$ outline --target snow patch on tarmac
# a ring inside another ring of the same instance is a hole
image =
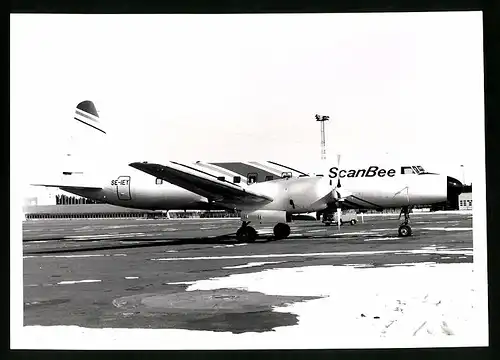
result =
[[[194,282],[187,290],[205,290],[227,288],[242,288],[271,295],[318,296],[323,298],[275,308],[277,312],[290,312],[298,315],[298,325],[276,328],[271,332],[234,334],[227,332],[200,331],[169,329],[156,330],[110,329],[90,329],[73,326],[25,326],[11,348],[72,349],[238,349],[368,348],[482,346],[488,346],[487,295],[485,279],[479,278],[472,263],[456,264],[414,264],[410,266],[394,266],[379,268],[358,268],[350,266],[314,266],[295,268],[280,268],[245,274],[239,274]]]

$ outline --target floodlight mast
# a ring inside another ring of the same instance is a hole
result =
[[[319,121],[321,124],[321,159],[324,160],[326,159],[326,150],[325,131],[325,121],[329,121],[329,116],[324,116],[326,115],[321,116],[317,113],[315,116],[316,121]]]

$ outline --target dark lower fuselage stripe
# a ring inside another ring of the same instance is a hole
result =
[[[374,207],[379,209],[383,209],[383,207],[379,205],[369,201],[363,199],[353,195],[350,195],[351,198],[355,199],[370,205]]]
[[[82,120],[75,117],[74,118],[74,119],[93,128],[105,134],[107,133],[101,129],[98,128]]]

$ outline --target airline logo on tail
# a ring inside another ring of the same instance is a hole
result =
[[[79,103],[76,107],[74,119],[101,132],[106,134],[101,123],[95,106],[93,102],[87,100]]]

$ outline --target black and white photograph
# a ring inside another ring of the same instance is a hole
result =
[[[10,14],[11,248],[11,349],[167,350],[412,348],[489,346],[488,327],[483,19],[481,11],[420,12],[200,14]]]

